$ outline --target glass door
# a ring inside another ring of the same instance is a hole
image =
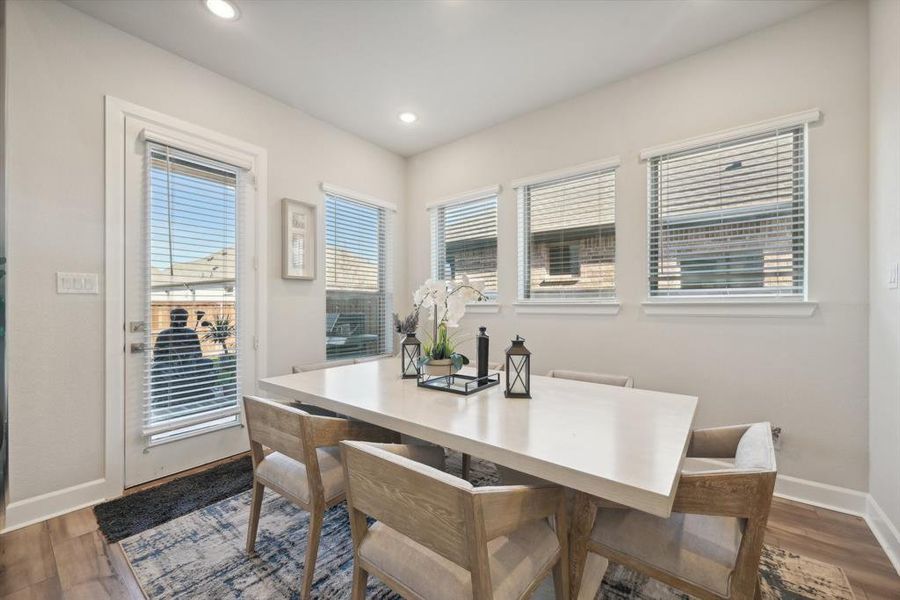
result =
[[[134,153],[126,158],[126,318],[126,447],[126,486],[134,485],[241,452],[247,448],[246,434],[241,426],[241,385],[245,369],[244,310],[240,291],[243,284],[243,201],[248,173],[239,167],[137,136]]]

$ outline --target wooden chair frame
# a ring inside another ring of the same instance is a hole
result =
[[[740,600],[759,598],[758,567],[777,474],[774,452],[770,450],[771,469],[746,471],[730,468],[680,475],[672,512],[678,513],[739,518],[744,521],[743,533],[730,586],[730,595],[723,596],[678,577],[651,564],[593,541],[591,537],[597,509],[628,509],[622,505],[581,494],[576,497],[575,512],[588,512],[590,517],[581,521],[583,526],[571,532],[571,546],[574,565],[576,556],[585,556],[589,550],[703,600],[726,598]],[[750,425],[694,430],[687,456],[697,458],[734,459],[738,443]],[[576,591],[582,574],[573,572],[573,587]]]
[[[568,573],[567,514],[564,490],[557,486],[495,486],[475,488],[453,477],[407,459],[392,460],[380,452],[373,452],[369,444],[357,442],[341,442],[354,553],[352,600],[364,600],[368,574],[376,576],[405,598],[420,600],[419,595],[359,555],[359,548],[368,532],[367,515],[375,518],[470,572],[474,600],[489,600],[493,597],[488,548],[489,541],[514,531],[530,521],[549,517],[555,519],[559,550],[556,559],[532,583],[522,597],[528,598],[546,576],[552,571],[557,598],[568,599]],[[391,453],[390,447],[382,446],[381,450]]]
[[[342,440],[369,440],[375,442],[397,442],[400,436],[394,432],[360,421],[310,415],[302,410],[273,401],[251,396],[244,396],[244,404],[254,475],[246,549],[249,554],[254,552],[262,502],[266,486],[310,513],[306,554],[302,587],[302,599],[307,600],[310,594],[325,510],[344,501],[344,493],[326,501],[316,449],[322,447],[337,446]],[[259,481],[256,475],[257,468],[265,456],[265,447],[278,452],[305,465],[310,499],[305,500],[276,485]]]

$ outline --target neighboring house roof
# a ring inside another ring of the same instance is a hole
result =
[[[338,246],[327,244],[326,249],[326,286],[327,290],[375,292],[379,291],[379,266],[377,258],[362,255]]]
[[[235,280],[235,249],[229,247],[191,261],[173,262],[170,268],[151,266],[151,286],[154,290],[191,288],[215,286],[231,283],[232,287]]]

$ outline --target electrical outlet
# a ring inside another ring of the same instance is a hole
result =
[[[774,425],[773,424],[772,429],[773,446],[776,451],[780,451],[782,449],[783,431],[782,427]]]
[[[83,273],[57,272],[57,294],[99,294],[99,276],[95,273]]]

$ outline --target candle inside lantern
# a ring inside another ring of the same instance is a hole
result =
[[[515,356],[510,358],[514,368],[511,372],[511,383],[509,391],[515,394],[527,394],[527,389],[523,380],[523,376],[519,373],[523,373],[525,361],[526,360],[524,356]]]

